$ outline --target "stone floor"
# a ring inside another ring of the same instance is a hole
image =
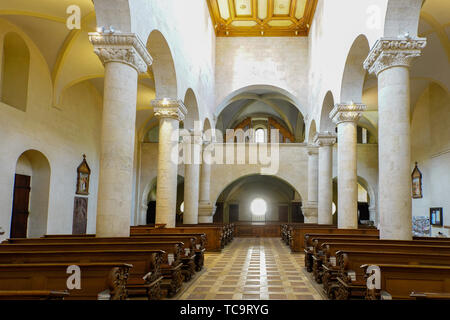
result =
[[[186,289],[174,298],[182,300],[219,300],[223,299],[244,300],[260,299],[265,300],[319,300],[323,297],[312,283],[311,278],[304,270],[304,254],[291,254],[289,248],[281,242],[281,238],[237,238],[220,253],[206,253],[205,258],[205,271],[192,281]]]

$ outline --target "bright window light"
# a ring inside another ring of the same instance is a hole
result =
[[[265,143],[265,133],[264,129],[260,128],[255,131],[255,142],[258,143]]]
[[[267,206],[266,201],[260,198],[255,198],[251,203],[251,211],[253,215],[258,216],[263,216],[265,215],[267,210]]]

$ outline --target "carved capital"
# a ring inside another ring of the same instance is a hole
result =
[[[198,208],[199,212],[199,216],[214,216],[216,210],[216,206],[213,205],[209,202],[199,202],[199,206]]]
[[[320,132],[316,134],[314,138],[314,142],[320,147],[329,146],[333,146],[336,142],[336,134],[332,132],[326,131],[324,132]]]
[[[389,68],[394,67],[401,66],[409,68],[412,61],[415,57],[419,57],[423,48],[425,48],[427,42],[426,38],[398,39],[400,38],[380,38],[375,44],[365,61],[363,65],[368,72],[377,76],[383,71]]]
[[[138,36],[132,33],[115,33],[111,34],[93,33],[89,33],[89,39],[94,47],[94,51],[98,56],[104,65],[110,62],[120,62],[129,65],[134,68],[140,73],[145,73],[148,68],[152,64],[153,60],[146,48]]]
[[[187,109],[182,101],[174,99],[165,98],[163,99],[156,99],[151,101],[151,104],[154,109],[154,113],[156,117],[163,118],[170,118],[182,121],[184,120],[187,113]]]
[[[345,103],[336,104],[330,113],[330,117],[334,123],[338,124],[344,122],[357,122],[361,116],[362,112],[366,110],[366,105],[361,103],[351,103],[349,104]]]

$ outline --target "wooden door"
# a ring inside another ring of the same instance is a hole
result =
[[[301,208],[302,204],[297,202],[293,202],[295,203],[292,203],[292,222],[303,223],[304,221],[304,217]]]
[[[73,229],[72,234],[77,235],[87,234],[86,233],[87,223],[87,214],[88,202],[88,198],[82,197],[75,197],[74,204],[73,225]]]
[[[286,205],[279,205],[278,209],[279,219],[280,222],[288,222],[288,206]]]
[[[15,177],[14,192],[13,205],[11,227],[10,238],[27,238],[27,227],[29,211],[29,196],[31,188],[30,185],[31,177],[29,176],[16,174]]]
[[[154,225],[156,220],[156,201],[150,201],[148,204],[147,212],[146,223],[148,225]]]
[[[217,202],[216,205],[216,209],[215,213],[213,217],[213,222],[218,223],[223,223],[223,202]]]
[[[229,222],[231,223],[239,221],[239,205],[237,204],[230,204],[229,207]]]

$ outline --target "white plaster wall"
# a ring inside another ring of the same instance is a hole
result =
[[[215,106],[221,104],[226,97],[233,92],[244,87],[255,85],[268,85],[282,88],[295,96],[304,108],[306,108],[308,91],[308,39],[304,37],[298,37],[294,38],[288,37],[218,37],[216,41],[216,71],[215,75],[216,91]]]
[[[450,96],[442,88],[435,84],[431,84],[423,93],[414,109],[411,131],[412,135],[411,154],[411,173],[414,167],[414,162],[418,161],[418,166],[423,175],[422,186],[423,199],[412,199],[412,210],[413,216],[425,216],[429,217],[429,211],[431,207],[443,207],[443,213],[444,225],[450,226],[450,187],[447,182],[450,181]],[[435,237],[439,231],[450,237],[449,228],[432,227],[432,233]]]
[[[309,35],[309,68],[308,75],[310,83],[309,105],[311,109],[311,119],[316,119],[318,130],[320,132],[320,113],[326,93],[331,89],[335,103],[340,103],[341,84],[347,57],[354,40],[361,34],[367,37],[370,47],[383,35],[385,17],[388,0],[323,0],[318,2],[316,11]],[[377,20],[373,24],[374,16]]]
[[[0,102],[0,225],[5,231],[2,239],[9,236],[13,194],[14,176],[18,158],[25,150],[36,149],[46,156],[50,164],[50,188],[47,233],[72,233],[72,226],[74,199],[76,188],[76,168],[81,162],[83,153],[87,154],[87,159],[92,171],[88,209],[88,232],[95,233],[95,227],[97,184],[98,175],[99,126],[101,115],[101,97],[93,86],[85,82],[77,85],[66,92],[63,98],[62,110],[52,108],[52,86],[47,64],[36,47],[25,34],[4,20],[0,20],[0,44],[5,33],[14,31],[21,35],[30,49],[30,71],[28,93],[28,104],[26,113]]]
[[[171,50],[174,61],[177,79],[178,98],[184,100],[186,91],[190,88],[194,91],[199,107],[199,118],[211,117],[214,99],[215,40],[215,36],[206,1],[198,0],[181,1],[177,0],[152,1],[144,0],[129,1],[131,14],[131,30],[139,35],[145,44],[152,30],[159,30],[164,36]],[[114,15],[110,15],[112,20],[116,19]]]

